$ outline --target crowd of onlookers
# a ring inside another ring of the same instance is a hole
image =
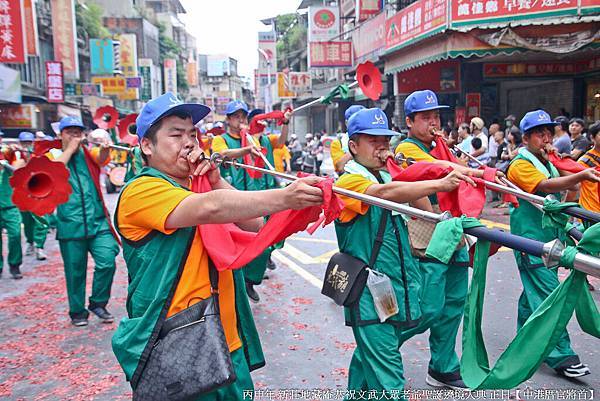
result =
[[[471,167],[478,167],[480,163],[501,170],[505,173],[511,160],[517,156],[520,148],[524,147],[522,133],[515,122],[516,118],[510,114],[504,121],[504,127],[497,122],[493,122],[487,128],[483,119],[479,117],[473,117],[469,123],[462,123],[456,129],[445,125],[444,132],[450,147],[456,146],[460,150],[457,154],[463,162]],[[559,116],[554,119],[557,124],[555,128],[552,143],[553,149],[563,157],[569,157],[576,161],[589,150],[593,145],[592,141],[587,137],[587,129],[585,121],[580,118],[568,118],[564,116]],[[481,163],[475,162],[467,157],[465,153],[472,155]],[[505,207],[505,203],[500,203],[498,207]]]

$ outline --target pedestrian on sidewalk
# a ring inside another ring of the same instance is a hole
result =
[[[119,244],[103,199],[100,183],[100,169],[110,161],[110,148],[104,144],[90,150],[82,146],[85,127],[79,119],[72,117],[62,117],[59,126],[59,137],[62,143],[62,149],[53,148],[46,154],[50,159],[64,163],[69,171],[69,181],[72,191],[68,201],[57,206],[57,236],[64,265],[70,317],[73,325],[86,327],[90,310],[104,323],[111,323],[115,320],[106,308],[109,301],[115,268],[115,259],[119,251]],[[90,253],[95,263],[92,287],[87,310],[85,305],[88,253]]]
[[[572,149],[571,154],[571,159],[576,160],[589,150],[592,145],[590,141],[586,138],[585,133],[585,123],[583,119],[575,117],[571,119],[569,125],[569,131],[571,139]]]
[[[559,154],[567,156],[570,156],[572,149],[571,139],[569,133],[569,121],[565,116],[560,116],[553,119],[557,124],[554,128],[553,146],[554,146]]]

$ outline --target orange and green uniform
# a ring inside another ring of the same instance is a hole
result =
[[[281,172],[285,172],[284,160],[288,168],[290,168],[289,163],[290,165],[291,155],[287,146],[283,145],[282,147],[277,148],[277,147],[273,149],[274,166],[277,171]]]
[[[348,145],[349,139],[347,133],[343,133],[341,137],[342,138],[332,141],[330,148],[330,152],[334,168],[336,168],[337,164],[345,154],[349,153]],[[341,174],[344,171],[336,171],[337,173]]]
[[[429,341],[431,358],[429,364],[429,370],[433,370],[440,375],[447,375],[449,380],[455,380],[459,378],[460,365],[458,357],[455,351],[456,340],[463,313],[468,287],[468,268],[469,258],[466,246],[455,252],[449,263],[445,264],[435,258],[419,257],[419,264],[421,272],[421,290],[420,299],[423,316],[420,325],[406,333],[406,339],[429,329]],[[417,161],[432,162],[436,160],[430,153],[431,149],[415,138],[408,138],[397,146],[394,153],[403,153],[405,158],[412,158]],[[429,196],[430,201],[434,205],[438,203],[436,194]]]
[[[105,307],[109,299],[114,273],[116,268],[115,259],[119,251],[119,246],[113,234],[99,190],[99,182],[94,182],[93,175],[88,166],[83,149],[79,149],[70,159],[66,166],[69,171],[69,184],[72,188],[72,192],[67,202],[57,206],[57,238],[64,264],[70,316],[74,318],[87,317],[89,313],[85,307],[86,279],[87,270],[88,252],[92,254],[95,264],[91,295],[89,299],[89,309],[99,306]],[[99,148],[94,148],[89,152],[93,163],[99,164]],[[46,155],[51,159],[57,159],[62,153],[61,149],[52,149]]]
[[[397,314],[390,317],[382,324],[379,320],[370,290],[365,287],[357,302],[351,306],[344,308],[346,324],[351,327],[357,344],[349,367],[348,390],[379,391],[400,390],[404,387],[403,364],[400,350],[405,332],[418,324],[421,314],[419,303],[419,288],[420,276],[418,263],[411,255],[406,226],[402,217],[378,207],[371,206],[355,199],[343,197],[344,208],[335,224],[337,239],[340,251],[360,259],[365,263],[369,263],[383,213],[388,213],[383,230],[382,246],[371,268],[389,277],[398,302],[399,310]],[[363,166],[352,160],[345,165],[345,173],[336,181],[336,186],[364,194],[370,186],[379,182],[386,183],[391,181],[389,174],[383,170],[377,178]]]
[[[123,252],[127,265],[129,276],[127,304],[127,317],[122,320],[113,338],[113,349],[128,379],[136,383],[158,334],[157,323],[181,264],[184,268],[165,316],[171,316],[210,296],[210,283],[208,270],[209,256],[195,227],[169,229],[164,226],[169,215],[182,201],[193,194],[188,188],[181,186],[155,169],[145,167],[122,189],[115,215],[116,227],[123,239]],[[202,396],[201,400],[243,400],[243,390],[254,390],[249,371],[264,366],[264,358],[246,295],[242,272],[238,270],[219,271],[219,299],[221,320],[237,378],[234,383]]]
[[[600,212],[599,185],[600,184],[585,180],[585,181],[581,182],[580,198],[579,203],[584,208],[596,212]],[[591,149],[582,156],[578,161],[581,164],[586,167],[591,167],[595,168],[600,167],[600,151],[595,149]]]
[[[550,269],[546,268],[541,258],[521,252],[514,251],[515,256],[523,288],[518,305],[517,327],[520,328],[530,316],[552,292],[559,284],[557,273],[557,268]],[[559,177],[559,173],[553,165],[547,161],[542,162],[525,148],[522,148],[517,156],[511,161],[507,173],[508,179],[526,192],[545,197],[549,195],[536,189],[543,180]],[[521,199],[517,208],[510,205],[510,229],[513,234],[543,242],[548,242],[557,238],[561,240],[565,240],[565,234],[562,230],[550,227],[542,228],[542,213],[529,202]],[[548,356],[545,361],[551,368],[560,368],[579,363],[579,358],[570,345],[570,340],[566,329],[562,334],[557,345]]]

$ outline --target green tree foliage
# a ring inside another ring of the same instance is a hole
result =
[[[166,29],[164,25],[160,24],[158,25],[159,31],[159,41],[160,59],[161,65],[164,61],[164,59],[172,58],[177,59],[177,83],[178,91],[187,92],[189,89],[186,74],[180,61],[178,56],[183,52],[179,45],[165,34]]]
[[[307,43],[307,28],[301,23],[299,23],[297,14],[294,13],[290,14],[285,14],[277,16],[275,23],[278,40],[277,43],[277,48],[278,68],[280,69],[288,67],[289,65],[288,59],[295,57],[301,52],[306,49]]]
[[[76,23],[79,36],[86,40],[90,38],[110,38],[111,36],[110,32],[103,26],[102,13],[102,8],[98,5],[92,2],[87,2],[85,8],[78,3],[76,3]]]

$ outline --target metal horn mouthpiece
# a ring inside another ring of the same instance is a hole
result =
[[[404,163],[408,164],[406,165],[411,165],[415,163],[416,161],[414,158],[410,157],[406,158],[404,154],[400,152],[401,153],[397,153],[394,157],[394,162],[399,165],[401,165]]]

